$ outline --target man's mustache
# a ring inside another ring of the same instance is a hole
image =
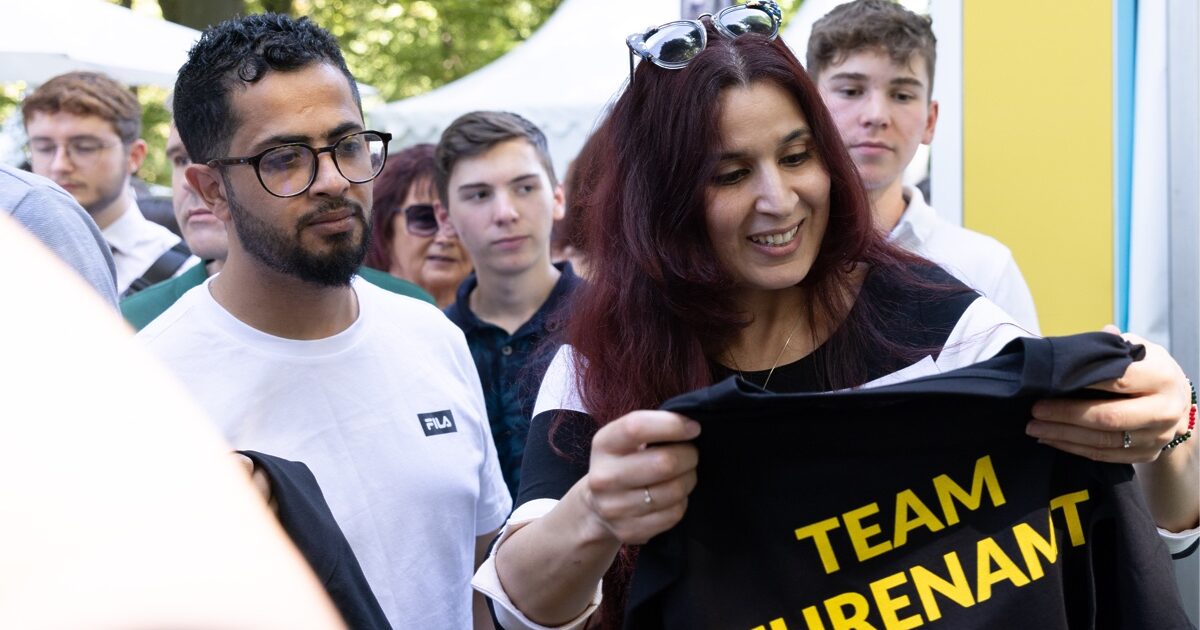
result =
[[[343,213],[349,216],[354,216],[365,222],[365,214],[362,205],[346,199],[330,200],[322,201],[318,207],[304,214],[297,223],[302,228],[314,223],[326,220],[329,215]]]

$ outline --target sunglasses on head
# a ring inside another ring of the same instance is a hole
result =
[[[405,218],[405,228],[411,234],[422,237],[427,237],[435,235],[439,228],[434,206],[430,204],[414,204],[401,210]]]
[[[694,20],[683,20],[670,22],[627,37],[626,42],[630,52],[630,73],[632,82],[634,67],[634,55],[665,69],[679,69],[684,67],[707,46],[707,32],[701,20],[707,17],[719,33],[729,38],[733,38],[750,33],[763,35],[772,40],[777,36],[781,19],[781,10],[773,0],[751,0],[743,4],[728,7],[714,14],[704,13]]]

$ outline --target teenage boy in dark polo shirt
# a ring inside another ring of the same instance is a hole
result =
[[[568,263],[551,263],[550,235],[553,222],[563,216],[563,192],[553,172],[545,136],[533,123],[513,113],[480,111],[462,115],[445,130],[437,147],[435,180],[441,200],[439,220],[450,223],[475,264],[475,271],[460,285],[455,302],[446,309],[447,316],[464,331],[482,383],[489,419],[505,481],[515,497],[519,486],[521,462],[532,411],[540,383],[555,347],[549,344],[562,322],[564,306],[580,281]]]

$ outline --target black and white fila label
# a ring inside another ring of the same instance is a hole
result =
[[[451,410],[438,411],[418,414],[419,421],[426,436],[431,436],[455,432],[457,431],[456,425]]]

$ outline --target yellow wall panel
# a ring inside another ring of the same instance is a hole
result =
[[[1044,334],[1063,334],[1099,328],[1113,319],[1113,106],[1112,3],[1102,0],[963,0],[963,217],[965,227],[991,235],[1010,247],[1031,288]]]

